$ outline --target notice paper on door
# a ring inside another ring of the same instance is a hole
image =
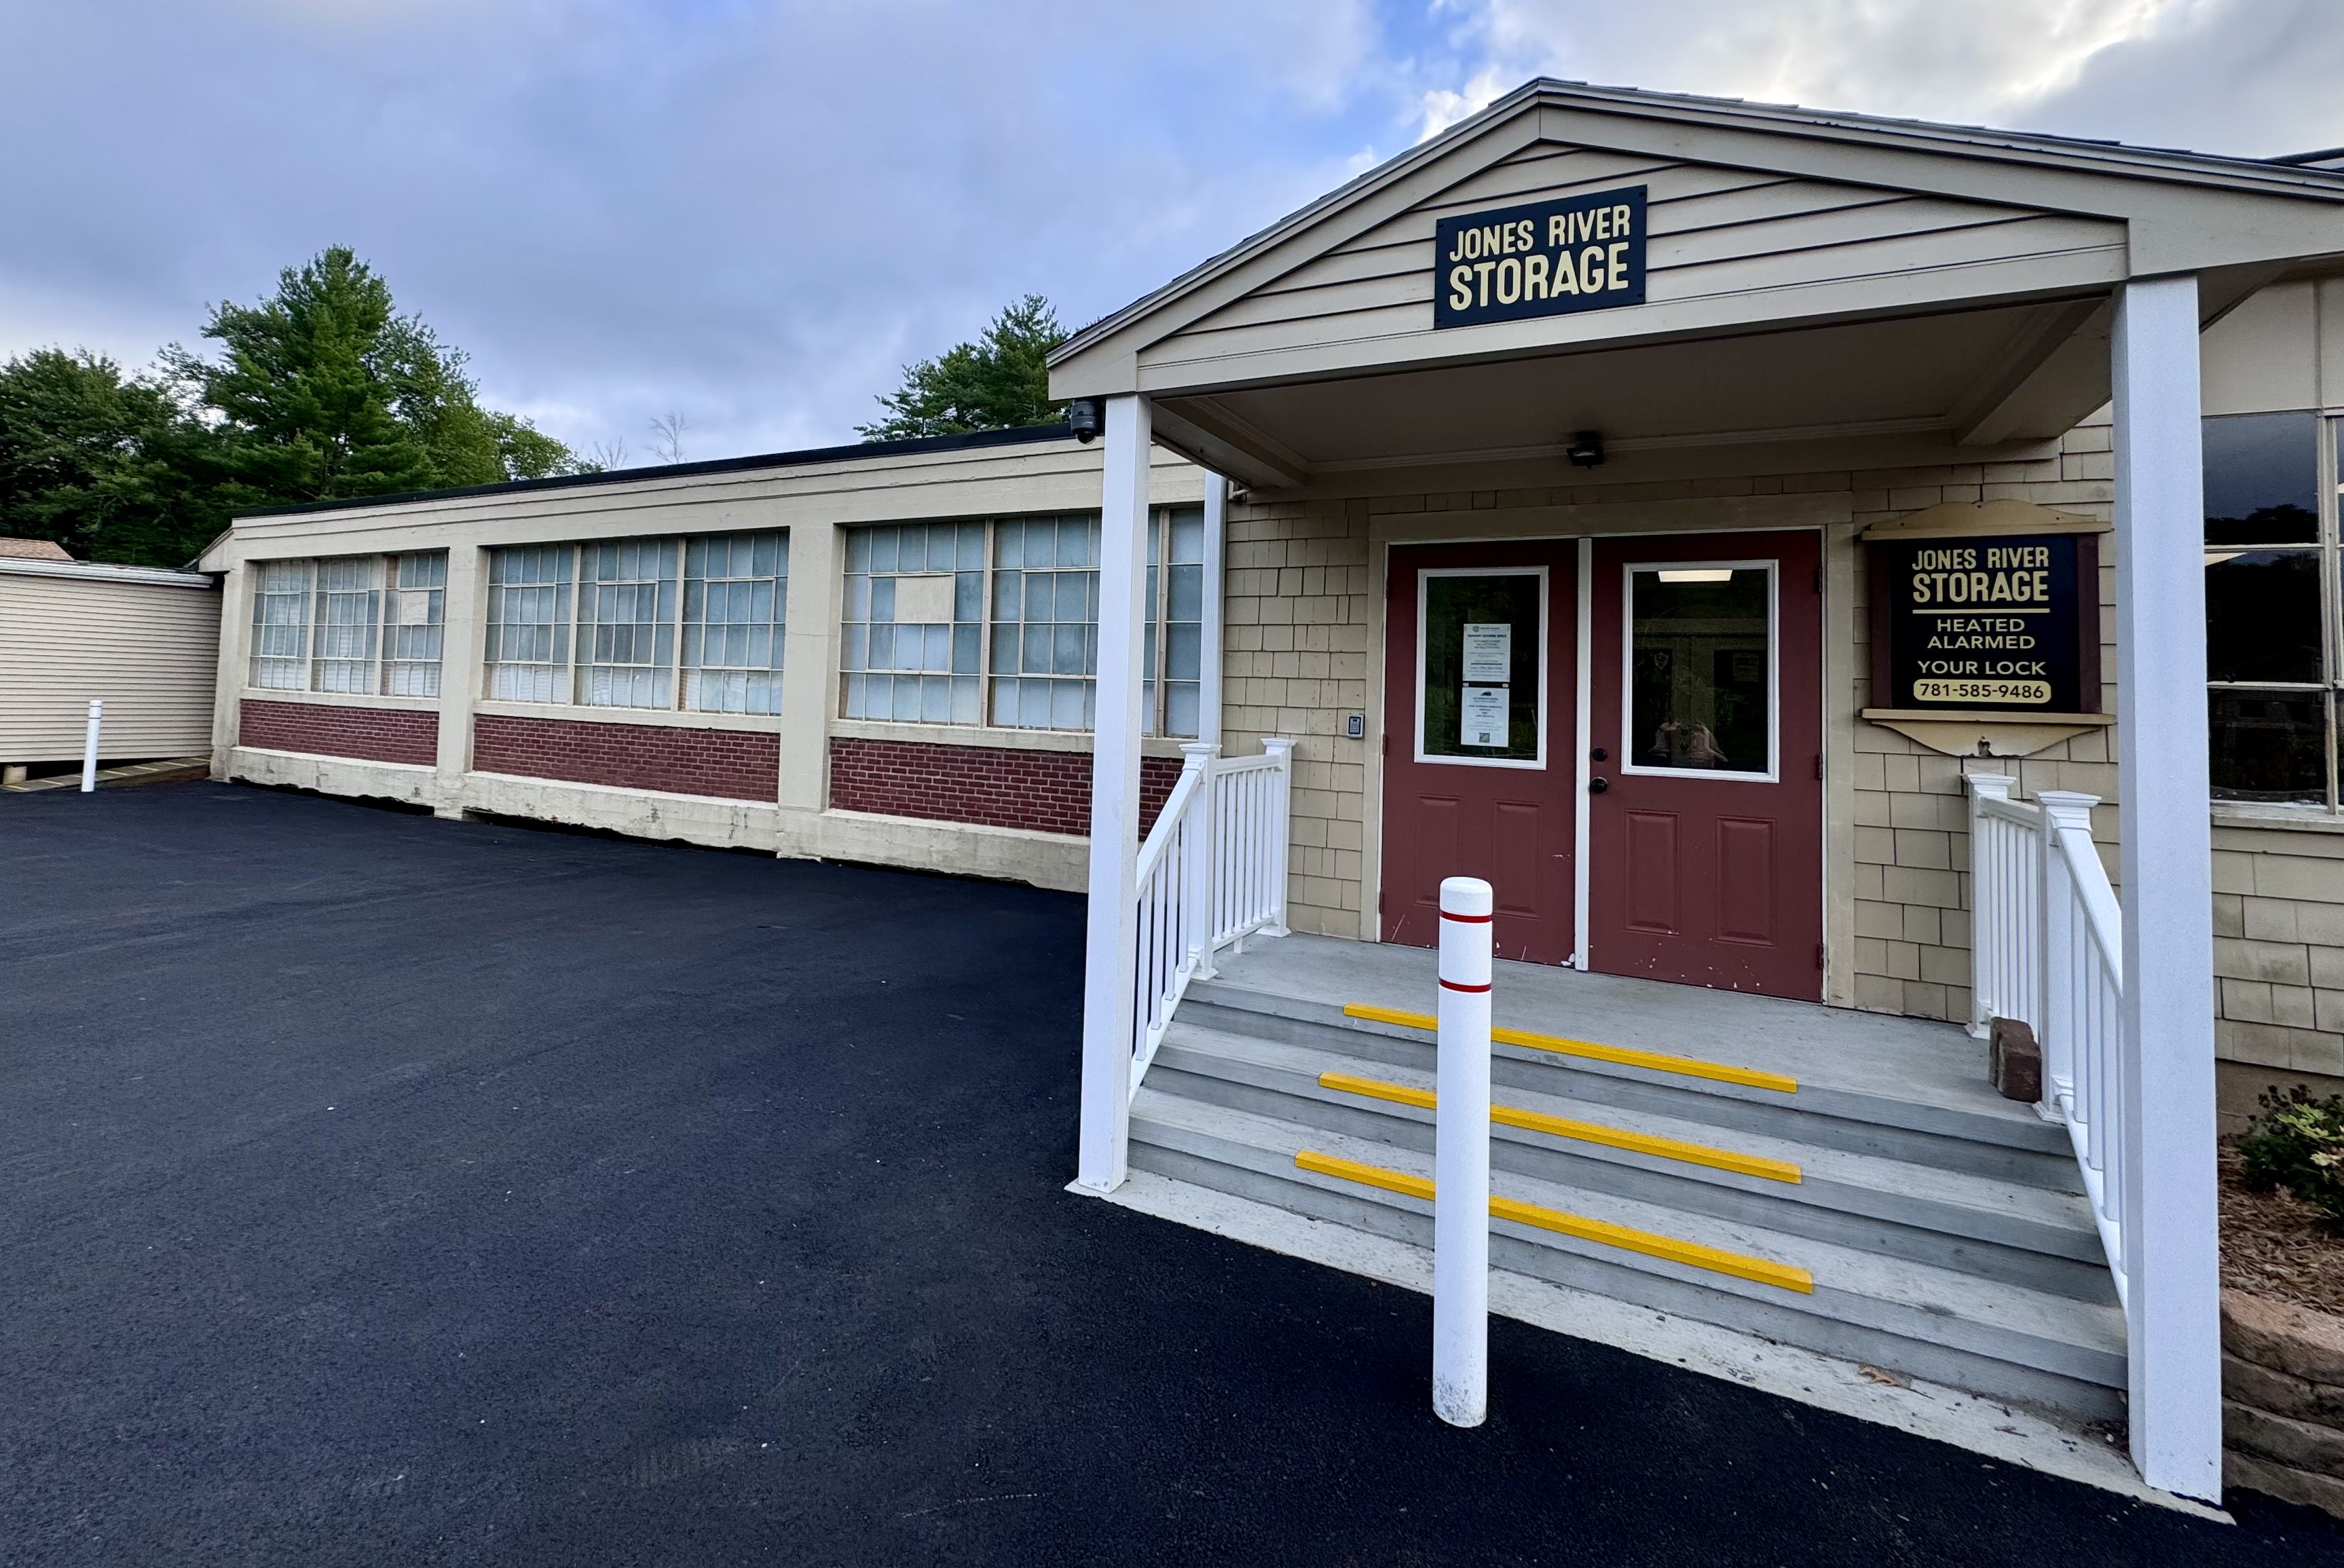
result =
[[[1510,682],[1510,624],[1467,622],[1463,627],[1463,682],[1469,684],[1505,683]]]
[[[1462,688],[1460,743],[1463,746],[1503,749],[1509,745],[1509,691],[1505,686],[1468,685]]]

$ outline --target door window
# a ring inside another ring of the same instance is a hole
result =
[[[1419,723],[1417,761],[1520,767],[1544,767],[1545,696],[1544,693],[1547,578],[1544,566],[1477,571],[1429,569],[1420,575]]]
[[[1628,594],[1624,766],[1631,773],[1690,774],[1733,779],[1772,779],[1776,774],[1775,597],[1773,563],[1745,561],[1630,566],[1625,575]]]

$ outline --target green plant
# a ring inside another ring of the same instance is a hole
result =
[[[2248,1130],[2238,1140],[2244,1184],[2258,1191],[2285,1187],[2294,1198],[2317,1210],[2330,1229],[2344,1230],[2344,1095],[2316,1098],[2300,1084],[2283,1093],[2273,1087],[2258,1097],[2263,1113],[2250,1119]]]

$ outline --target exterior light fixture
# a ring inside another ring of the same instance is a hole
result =
[[[1657,572],[1658,579],[1664,583],[1723,582],[1730,582],[1735,574],[1732,568],[1700,568],[1696,569],[1663,570]]]
[[[1590,469],[1600,466],[1605,461],[1605,454],[1601,432],[1596,430],[1581,430],[1574,433],[1565,453],[1572,466]]]

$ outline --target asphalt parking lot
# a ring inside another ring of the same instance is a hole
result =
[[[1491,1424],[1458,1433],[1428,1411],[1428,1300],[1072,1196],[1082,903],[999,885],[409,816],[282,793],[190,784],[0,800],[0,1562],[29,1563],[908,1563],[2301,1564],[2344,1561],[2344,1531],[2312,1512],[2238,1496],[2235,1527],[2193,1520],[1514,1323],[1493,1324]]]

